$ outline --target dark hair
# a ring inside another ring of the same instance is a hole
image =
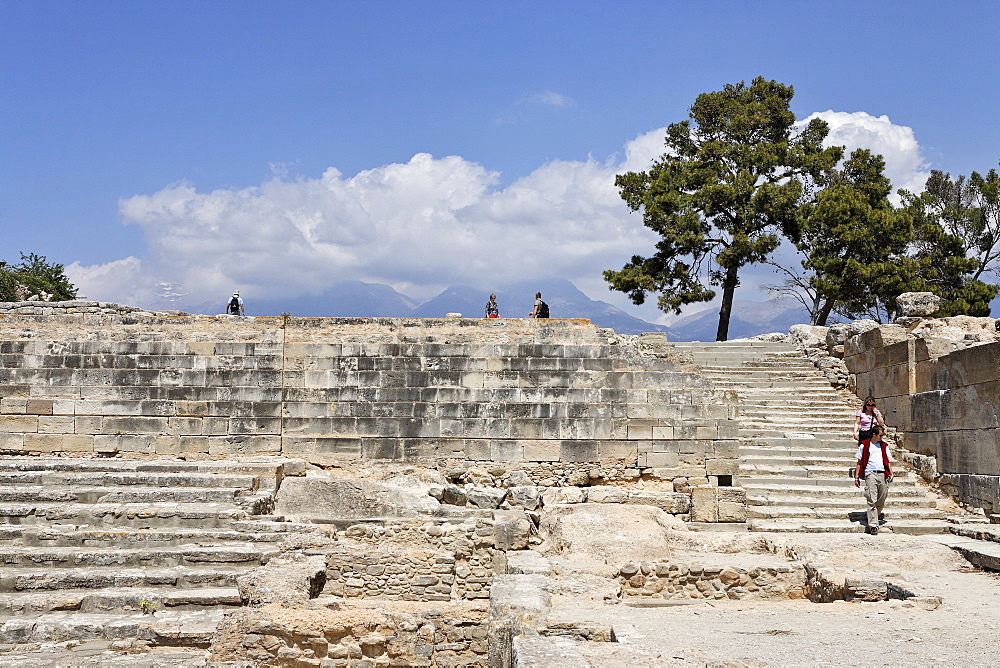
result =
[[[872,427],[872,435],[883,435],[885,432],[885,428],[882,426],[877,424]]]

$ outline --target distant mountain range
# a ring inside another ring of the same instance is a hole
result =
[[[277,316],[283,313],[304,317],[443,317],[449,313],[460,313],[466,317],[483,317],[489,291],[468,286],[452,286],[426,302],[418,302],[386,285],[344,280],[335,284],[320,294],[278,299],[257,299],[244,294],[247,315]],[[714,341],[718,324],[718,309],[702,311],[680,319],[669,326],[656,325],[630,315],[606,302],[591,299],[564,278],[539,281],[524,281],[494,288],[501,317],[525,317],[533,308],[535,291],[541,291],[553,318],[587,318],[599,327],[612,329],[623,334],[662,332],[675,341]],[[735,300],[729,338],[742,338],[775,331],[786,332],[792,324],[808,322],[807,312],[792,299],[762,302]],[[224,311],[226,299],[217,304],[179,304],[173,307],[190,312],[214,314]]]

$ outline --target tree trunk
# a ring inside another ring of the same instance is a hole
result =
[[[731,267],[727,269],[723,284],[723,296],[720,310],[719,323],[717,334],[717,341],[724,341],[728,340],[728,333],[734,294],[738,281],[738,267]]]
[[[834,299],[828,299],[823,305],[816,319],[816,325],[825,326],[834,304]]]

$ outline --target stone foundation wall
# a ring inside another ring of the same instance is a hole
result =
[[[496,541],[496,533],[492,519],[478,518],[464,521],[439,523],[422,520],[388,520],[383,523],[355,524],[336,534],[340,546],[325,553],[327,563],[325,593],[352,599],[372,598],[390,600],[419,601],[445,601],[489,598],[489,584],[495,572],[493,554]]]
[[[485,609],[457,608],[408,613],[373,610],[332,611],[315,610],[246,609],[227,615],[216,634],[211,647],[212,660],[218,662],[249,662],[253,665],[393,666],[487,666],[487,641],[488,625]]]
[[[624,596],[654,599],[686,600],[753,599],[794,599],[806,597],[806,570],[798,563],[774,566],[757,566],[748,568],[665,562],[658,563],[626,564],[620,568],[618,576]]]
[[[713,484],[719,475],[733,475],[737,467],[737,425],[733,406],[700,375],[680,371],[674,362],[639,355],[635,349],[619,344],[612,333],[578,320],[497,319],[236,318],[121,312],[98,304],[81,313],[68,306],[59,315],[0,313],[0,453],[212,457],[283,454],[320,463],[389,460],[429,463],[524,463],[537,485],[582,484],[579,478],[621,481],[652,474],[667,480],[690,478],[693,484]]]
[[[900,326],[884,326],[848,339],[845,349],[845,363],[856,378],[857,394],[862,397],[870,394],[878,400],[887,422],[901,432],[902,445],[913,452],[935,457],[941,484],[967,505],[984,508],[990,514],[1000,509],[1000,343],[986,343],[956,350],[953,342],[911,337]]]

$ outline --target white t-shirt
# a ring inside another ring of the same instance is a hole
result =
[[[889,462],[893,461],[888,444],[883,441],[878,442],[869,442],[860,444],[855,457],[859,463],[862,458],[865,446],[870,447],[868,461],[864,471],[864,475],[874,472],[885,472],[881,449],[884,446]]]

